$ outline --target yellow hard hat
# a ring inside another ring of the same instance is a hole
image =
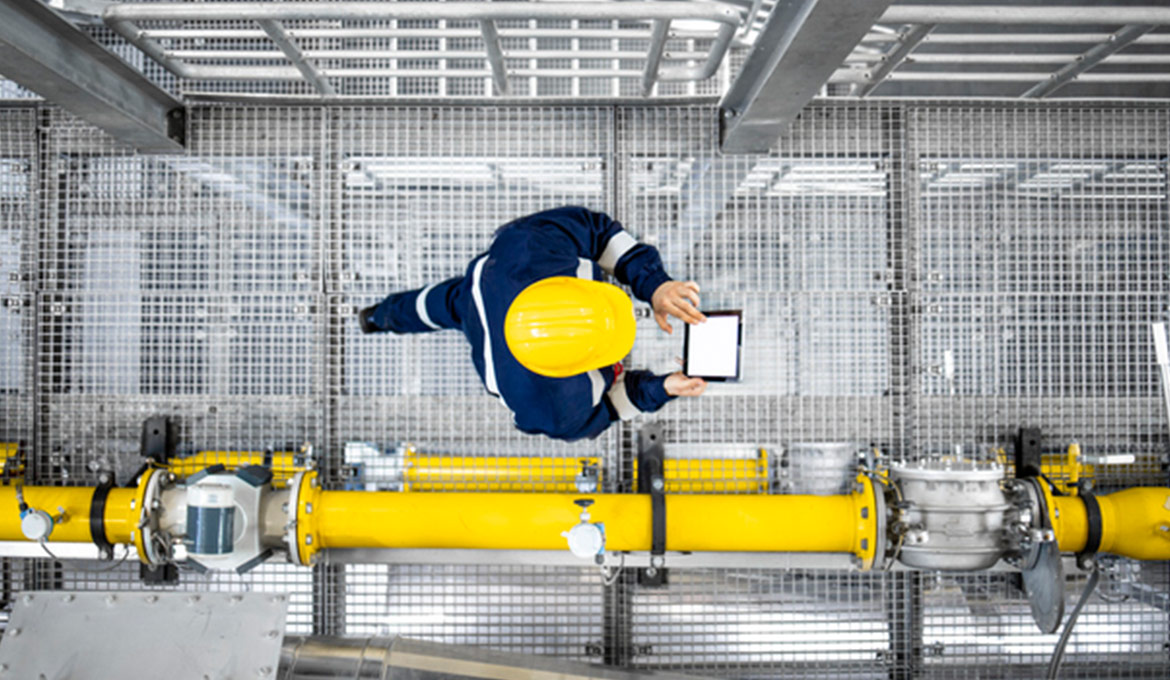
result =
[[[550,277],[529,285],[512,302],[506,315],[504,329],[507,346],[518,361],[531,371],[548,377],[567,377],[616,363],[628,354],[634,343],[636,327],[632,302],[626,294],[615,286],[597,281],[568,277]]]

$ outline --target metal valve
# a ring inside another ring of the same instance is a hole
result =
[[[591,523],[588,509],[593,503],[593,499],[578,499],[573,502],[583,509],[579,517],[580,522],[569,530],[560,534],[567,539],[569,548],[573,555],[582,559],[598,559],[602,555],[605,545],[605,533],[603,523]]]

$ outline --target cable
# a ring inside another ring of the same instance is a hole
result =
[[[81,571],[90,572],[103,572],[112,571],[122,565],[127,558],[130,552],[129,546],[124,546],[123,556],[117,562],[107,567],[95,568],[89,568],[85,567],[80,564],[73,565],[73,567]],[[65,560],[55,555],[48,547],[46,539],[41,539],[39,543],[42,549],[53,559],[58,562],[65,564]]]
[[[1048,667],[1047,680],[1055,680],[1058,676],[1063,657],[1074,626],[1084,606],[1097,585],[1100,577],[1100,571],[1096,567],[1092,570],[1087,584],[1075,607],[1071,613],[1054,651],[1053,656]]]
[[[614,585],[620,576],[625,565],[625,554],[624,552],[620,554],[620,563],[618,567],[602,567],[602,576],[603,586],[610,587]],[[610,573],[607,575],[607,569]]]

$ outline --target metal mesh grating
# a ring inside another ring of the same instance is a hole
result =
[[[493,567],[417,565],[351,565],[346,568],[345,633],[352,635],[399,635],[455,644],[487,646],[501,650],[592,660],[602,649],[602,594],[595,569],[520,567]]]
[[[551,483],[539,459],[600,456],[608,483],[630,481],[636,421],[574,446],[517,433],[503,407],[485,397],[457,333],[397,338],[360,336],[352,312],[388,293],[460,274],[497,226],[518,215],[569,202],[607,211],[663,252],[669,272],[702,283],[705,306],[741,308],[747,313],[746,380],[664,408],[668,455],[684,458],[769,456],[766,477],[752,464],[728,465],[729,491],[786,490],[787,452],[798,442],[839,440],[899,457],[933,455],[957,444],[995,456],[1022,424],[1042,427],[1049,453],[1078,440],[1088,453],[1131,453],[1138,463],[1094,468],[1103,488],[1166,483],[1167,421],[1160,409],[1148,323],[1167,317],[1167,113],[1165,108],[903,104],[813,105],[769,154],[729,158],[717,154],[717,116],[708,107],[195,107],[188,155],[140,157],[54,109],[4,109],[0,114],[0,281],[8,306],[0,310],[0,430],[29,447],[32,476],[42,483],[89,483],[101,466],[127,474],[136,466],[140,422],[155,412],[176,416],[181,450],[281,450],[313,441],[334,484],[349,483],[346,444],[365,444],[370,475],[405,441],[422,453],[530,456],[521,469],[532,489]],[[629,570],[605,587],[595,569],[527,566],[327,565],[308,571],[272,563],[242,577],[183,576],[188,591],[257,589],[292,594],[294,632],[394,634],[725,677],[1037,677],[1055,639],[1035,633],[1024,601],[1005,574],[874,574],[734,568],[672,571],[666,589],[640,587]],[[1166,665],[1166,564],[1117,562],[1077,628],[1064,671],[1068,677],[1164,677]],[[11,588],[139,588],[134,566],[85,573],[75,565],[7,560]],[[669,371],[682,343],[643,318],[631,367]],[[1084,577],[1069,576],[1065,592],[1075,599]]]

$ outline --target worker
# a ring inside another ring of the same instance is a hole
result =
[[[665,272],[656,248],[638,242],[609,216],[578,207],[562,207],[523,217],[499,228],[487,252],[473,259],[464,274],[420,289],[392,294],[378,304],[357,312],[362,332],[420,333],[445,329],[461,329],[472,346],[472,360],[489,394],[499,398],[514,414],[514,424],[522,431],[570,441],[598,435],[617,420],[655,411],[676,396],[698,396],[706,389],[706,381],[677,372],[659,376],[643,370],[623,370],[620,361],[633,347],[636,326],[631,299],[618,287],[600,281],[603,271],[630,287],[637,298],[651,304],[657,324],[667,333],[673,332],[668,315],[692,325],[707,320],[699,310],[699,286],[694,282],[673,281]]]

